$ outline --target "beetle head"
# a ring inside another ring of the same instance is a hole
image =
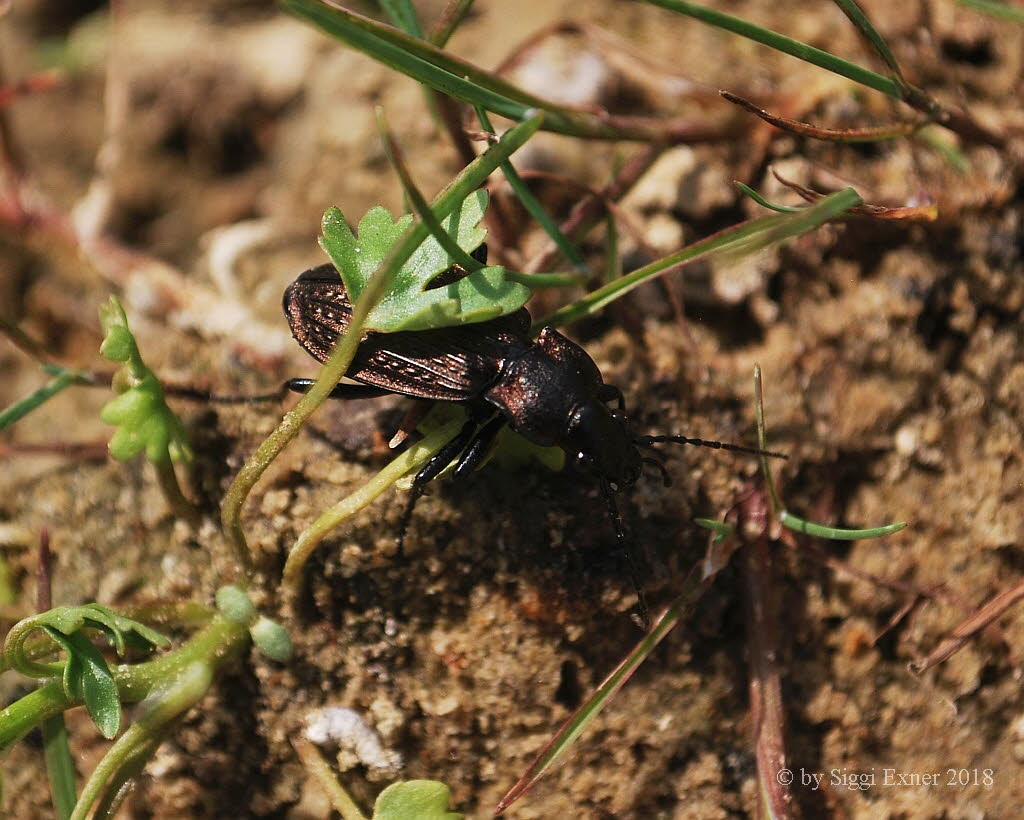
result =
[[[641,456],[631,437],[626,417],[623,413],[611,410],[605,405],[597,401],[591,401],[577,407],[571,415],[567,433],[565,449],[575,458],[576,465],[582,470],[598,477],[608,484],[612,490],[620,490],[634,485],[640,476],[642,465]]]

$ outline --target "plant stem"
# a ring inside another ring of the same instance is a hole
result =
[[[187,521],[194,527],[198,527],[201,521],[201,515],[199,509],[183,493],[179,484],[173,464],[169,458],[153,462],[161,490],[171,509],[176,515]]]
[[[70,820],[86,820],[93,805],[109,790],[116,790],[127,781],[128,777],[139,769],[139,764],[153,753],[171,723],[189,709],[203,697],[211,685],[217,663],[215,657],[195,661],[183,667],[172,677],[154,690],[148,701],[149,705],[108,751],[89,777]]]
[[[302,569],[307,559],[327,534],[348,518],[369,504],[402,477],[414,470],[418,470],[456,434],[464,423],[464,419],[456,418],[434,431],[397,457],[374,477],[320,516],[299,537],[288,556],[283,573],[283,585],[288,593],[294,596],[300,591]]]
[[[306,769],[326,793],[333,807],[341,816],[343,820],[368,820],[345,789],[335,776],[331,768],[313,743],[302,737],[293,739],[292,744]]]

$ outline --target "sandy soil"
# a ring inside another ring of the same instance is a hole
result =
[[[806,817],[895,818],[1015,817],[1024,801],[1024,701],[1020,689],[1024,620],[1014,608],[952,658],[920,677],[907,670],[981,603],[1022,580],[1024,516],[1022,306],[1024,299],[1024,30],[941,1],[862,2],[914,82],[1010,138],[1004,146],[963,144],[964,170],[923,139],[848,146],[785,135],[749,119],[737,137],[669,149],[623,202],[622,264],[630,268],[761,211],[730,187],[735,177],[776,199],[796,203],[766,168],[825,190],[852,183],[870,203],[900,205],[934,198],[940,213],[934,224],[855,223],[827,227],[749,261],[691,267],[671,279],[685,306],[681,324],[659,285],[650,285],[602,316],[569,329],[625,394],[637,427],[733,441],[750,434],[752,364],[763,365],[771,445],[792,454],[780,473],[788,508],[813,520],[853,527],[908,520],[906,531],[882,540],[812,543],[845,567],[827,566],[806,547],[773,546],[784,702],[795,794]],[[304,267],[322,261],[316,240],[321,212],[336,204],[353,220],[376,202],[399,210],[402,195],[375,133],[374,105],[383,105],[424,192],[436,191],[457,169],[453,150],[426,111],[420,88],[259,2],[125,4],[113,25],[104,6],[29,0],[0,19],[0,62],[8,80],[61,62],[68,76],[54,91],[21,99],[6,111],[25,171],[57,221],[72,213],[139,257],[103,251],[88,264],[66,246],[55,224],[0,228],[0,306],[64,363],[100,370],[97,305],[120,293],[146,360],[165,380],[226,393],[272,390],[286,378],[316,372],[280,317],[280,292]],[[399,777],[440,779],[451,787],[453,808],[486,817],[546,739],[641,636],[629,616],[635,600],[597,490],[570,474],[486,468],[467,490],[437,485],[415,510],[406,567],[390,560],[404,496],[391,492],[331,538],[313,561],[303,606],[287,620],[298,654],[286,667],[256,657],[224,678],[163,748],[123,808],[125,817],[326,817],[331,810],[288,744],[311,710],[327,705],[355,709],[405,761]],[[511,813],[519,818],[724,818],[750,815],[757,801],[743,576],[731,566],[718,576],[692,616],[666,639],[572,751]],[[572,18],[606,34],[556,34],[523,55],[508,76],[540,93],[629,113],[722,118],[736,115],[713,91],[724,87],[791,116],[836,128],[885,123],[910,115],[881,96],[766,49],[637,3],[480,4],[450,45],[462,57],[491,68],[551,22]],[[59,555],[53,600],[125,606],[166,599],[209,600],[235,568],[212,520],[196,532],[171,516],[146,465],[21,452],[28,443],[104,442],[103,390],[79,388],[53,400],[0,438],[0,547],[21,595],[5,612],[7,625],[31,610],[34,545],[45,526]],[[320,512],[378,471],[405,403],[388,399],[325,407],[258,485],[244,512],[248,538],[269,566],[266,611],[280,615],[275,575],[297,535]],[[670,452],[671,489],[649,476],[623,504],[652,606],[666,606],[709,540],[694,517],[722,518],[755,475],[753,461],[690,448]],[[200,453],[193,495],[212,511],[236,472],[292,399],[258,407],[176,402]],[[736,2],[714,4],[865,65],[874,65],[846,18],[829,2]],[[600,187],[639,148],[541,136],[516,161]],[[3,763],[7,817],[51,817],[38,741],[30,737]],[[0,342],[0,406],[39,387],[43,376],[28,356]],[[83,774],[106,748],[82,713],[68,716]],[[365,807],[385,783],[344,755],[340,778]],[[570,185],[538,182],[537,193],[563,217],[575,200]],[[532,256],[543,240],[525,225],[517,247],[492,246],[512,264]],[[884,769],[908,776],[938,773],[938,785],[885,785]],[[978,770],[982,785],[947,785],[952,773]],[[835,783],[842,774],[877,776],[867,789]],[[801,774],[825,774],[822,789],[798,784]],[[865,572],[904,584],[903,591],[864,579]],[[5,676],[5,699],[27,691]],[[434,0],[419,7],[430,20],[444,7]],[[585,249],[600,264],[600,231]]]

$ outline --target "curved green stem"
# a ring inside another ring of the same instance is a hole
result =
[[[70,820],[86,820],[93,805],[111,789],[116,794],[127,780],[154,751],[173,721],[189,709],[203,697],[211,685],[217,663],[215,658],[196,661],[180,669],[173,680],[155,688],[147,700],[148,706],[108,751],[92,773],[84,787]]]
[[[402,477],[414,470],[418,470],[453,437],[464,423],[464,419],[456,418],[431,433],[397,457],[373,478],[316,519],[299,537],[288,556],[283,573],[283,584],[288,594],[297,595],[300,590],[302,570],[308,558],[324,538],[341,523],[369,504]]]

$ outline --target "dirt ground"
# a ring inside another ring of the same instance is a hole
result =
[[[1024,805],[1024,697],[1021,693],[1024,616],[1013,608],[948,660],[919,676],[907,671],[966,617],[1024,575],[1024,326],[1024,27],[990,19],[947,0],[862,1],[912,81],[1009,139],[999,146],[963,141],[961,166],[937,145],[956,143],[949,133],[852,146],[784,134],[749,116],[730,138],[669,148],[621,203],[620,250],[625,270],[763,211],[731,187],[738,178],[775,200],[798,204],[767,169],[825,191],[852,184],[871,204],[936,202],[939,218],[928,225],[861,221],[826,227],[759,256],[728,265],[697,264],[669,277],[683,315],[657,283],[646,286],[599,317],[568,328],[624,393],[637,429],[749,442],[752,365],[763,366],[770,445],[791,454],[780,473],[788,508],[812,520],[854,528],[907,520],[899,535],[849,544],[801,538],[795,547],[773,545],[782,690],[794,791],[805,817],[1008,819]],[[376,202],[401,211],[401,190],[383,155],[373,108],[383,106],[423,191],[436,192],[458,169],[454,150],[428,113],[419,87],[259,1],[119,5],[27,0],[0,17],[0,64],[7,82],[59,64],[66,74],[55,89],[19,99],[3,111],[39,218],[26,227],[0,211],[0,307],[62,363],[102,371],[97,305],[119,293],[146,360],[165,381],[230,394],[274,390],[286,377],[314,375],[315,365],[292,340],[279,308],[282,289],[306,267],[324,261],[316,242],[322,211],[337,204],[352,222]],[[298,651],[288,666],[254,657],[227,675],[159,752],[121,811],[124,817],[329,817],[330,806],[289,745],[312,709],[336,705],[356,711],[404,761],[396,777],[438,779],[452,788],[452,809],[485,818],[553,732],[642,636],[629,616],[636,601],[597,488],[570,474],[488,467],[465,490],[436,485],[415,510],[405,567],[391,561],[404,494],[390,492],[330,538],[314,558],[299,611],[285,615],[275,587],[285,553],[315,516],[382,468],[404,399],[326,405],[256,487],[243,516],[248,539],[267,564],[265,611],[285,619]],[[34,546],[46,526],[59,557],[53,601],[122,607],[166,599],[209,601],[235,570],[214,513],[234,474],[294,400],[251,407],[175,401],[199,454],[193,494],[212,515],[197,531],[172,517],[148,466],[105,458],[104,390],[77,387],[46,404],[0,437],[0,548],[21,596],[3,611],[5,628],[32,611]],[[516,818],[729,818],[753,814],[757,784],[749,692],[748,584],[729,566],[559,765],[509,813]],[[841,129],[909,119],[909,109],[806,64],[642,3],[479,2],[449,47],[489,69],[558,20],[588,25],[555,32],[521,54],[506,76],[542,95],[619,112],[722,120],[740,115],[714,93],[724,87],[793,118]],[[650,475],[622,502],[652,608],[667,606],[709,539],[693,518],[722,518],[757,475],[753,459],[681,447],[668,452],[671,489]],[[785,3],[733,0],[712,5],[877,69],[843,13],[824,0]],[[541,135],[516,157],[518,165],[599,187],[641,147]],[[38,739],[29,737],[3,763],[6,817],[52,817]],[[28,355],[0,341],[0,407],[36,389],[45,377]],[[347,756],[339,778],[365,808],[393,776]],[[68,715],[81,774],[90,771],[106,747],[81,711]],[[542,248],[543,237],[512,210],[518,247],[490,246],[513,267]],[[545,177],[534,190],[562,218],[579,196],[575,187]],[[69,244],[68,219],[94,241],[84,257]],[[73,454],[38,453],[28,445],[95,444]],[[5,703],[26,692],[24,680],[0,679]],[[601,230],[583,247],[601,265]],[[416,6],[431,21],[445,4],[432,0]],[[545,294],[535,316],[569,297]]]

